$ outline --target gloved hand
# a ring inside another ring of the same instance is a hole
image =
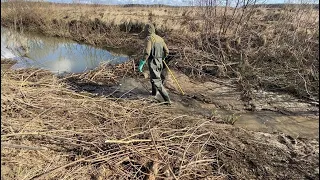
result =
[[[165,60],[168,56],[169,55],[165,56],[167,55],[163,55],[162,59]]]
[[[141,73],[143,68],[143,67],[146,62],[145,60],[141,59],[139,63],[139,67],[138,68]]]

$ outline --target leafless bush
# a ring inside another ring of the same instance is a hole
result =
[[[319,97],[318,86],[319,64],[318,51],[319,43],[318,39],[319,29],[318,21],[319,21],[318,11],[311,6],[291,6],[275,9],[268,10],[255,7],[255,0],[222,1],[203,0],[198,3],[204,8],[198,9],[202,14],[204,23],[204,27],[201,34],[198,38],[201,42],[201,46],[195,46],[198,52],[194,52],[200,61],[195,61],[194,66],[198,70],[207,72],[212,74],[218,70],[217,74],[223,77],[233,77],[238,78],[239,85],[245,91],[249,91],[253,88],[264,88],[270,90],[278,90],[290,92],[300,97],[315,98]],[[229,4],[233,4],[235,8],[229,8]]]

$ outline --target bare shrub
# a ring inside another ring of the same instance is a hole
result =
[[[202,12],[204,27],[199,38],[202,42],[202,46],[196,46],[197,50],[192,53],[198,57],[199,61],[194,62],[193,67],[201,72],[206,71],[207,67],[217,66],[216,71],[220,71],[213,74],[223,77],[228,77],[237,78],[241,88],[246,92],[254,88],[262,88],[270,90],[278,90],[290,92],[300,97],[315,98],[319,98],[318,86],[319,65],[318,50],[319,45],[318,36],[319,29],[318,22],[319,20],[318,11],[311,6],[285,6],[279,9],[263,10],[254,6],[257,1],[244,0],[232,1],[224,1],[219,5],[217,1],[203,0],[198,3],[203,7],[197,11]],[[234,4],[236,8],[229,8],[230,3]]]

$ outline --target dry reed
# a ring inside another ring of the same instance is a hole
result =
[[[69,89],[64,79],[59,79],[47,71],[36,69],[14,70],[9,69],[1,73],[1,138],[2,148],[1,155],[2,177],[6,179],[144,179],[237,179],[244,178],[249,179],[264,178],[318,178],[319,174],[315,169],[318,165],[318,142],[304,139],[296,139],[283,135],[275,135],[250,132],[227,125],[214,123],[214,119],[210,120],[178,113],[174,108],[152,103],[145,99],[135,100],[117,99],[101,97],[92,97],[86,94],[75,92]],[[101,77],[113,76],[124,67],[116,67],[107,71]],[[88,74],[100,73],[98,69]]]

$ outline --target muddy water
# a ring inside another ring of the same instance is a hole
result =
[[[273,133],[283,133],[291,136],[294,138],[302,137],[303,138],[319,139],[319,117],[313,112],[311,112],[307,115],[302,115],[296,114],[292,112],[286,114],[276,111],[265,110],[253,111],[246,111],[228,110],[217,108],[216,109],[212,103],[212,108],[193,108],[195,109],[193,113],[200,112],[207,117],[214,116],[222,118],[222,122],[233,124],[237,127],[243,128],[249,130],[262,132]],[[208,104],[205,105],[208,107]]]
[[[169,90],[171,99],[174,102],[173,107],[178,111],[187,114],[201,116],[210,119],[214,117],[219,117],[223,123],[234,123],[235,126],[249,130],[271,133],[283,133],[289,135],[294,138],[300,137],[304,138],[319,139],[319,120],[318,116],[319,112],[319,108],[311,104],[300,102],[299,99],[292,97],[285,96],[281,94],[271,93],[270,96],[260,97],[259,102],[257,100],[255,103],[257,107],[264,107],[254,111],[249,111],[245,110],[244,102],[240,101],[239,93],[236,89],[212,82],[200,83],[194,82],[184,75],[177,72],[173,72],[187,95],[181,95],[177,89],[175,84],[170,76],[166,85]],[[142,96],[148,96],[148,89],[150,85],[147,79],[142,80],[128,79],[130,78],[121,80],[121,85],[113,88],[119,90],[117,97],[125,97],[124,94],[128,96],[128,98],[138,98]],[[210,101],[205,102],[200,98],[196,98],[193,96],[199,96]],[[268,99],[272,97],[272,102]],[[213,97],[212,101],[208,100]]]
[[[17,60],[17,63],[11,68],[28,68],[32,67],[46,69],[58,74],[67,73],[79,73],[97,67],[101,63],[121,63],[127,61],[129,57],[124,54],[118,54],[102,49],[82,44],[77,43],[73,41],[62,38],[50,37],[42,36],[38,34],[18,32],[7,28],[1,27],[1,58],[8,58]]]
[[[305,115],[284,114],[277,112],[265,110],[255,112],[241,112],[243,113],[229,111],[227,112],[222,111],[218,111],[218,113],[221,117],[227,121],[234,121],[235,126],[243,128],[254,131],[259,131],[271,133],[283,133],[291,136],[295,138],[301,137],[306,138],[314,138],[319,139],[319,118],[315,115],[309,114],[311,115],[303,116]]]

